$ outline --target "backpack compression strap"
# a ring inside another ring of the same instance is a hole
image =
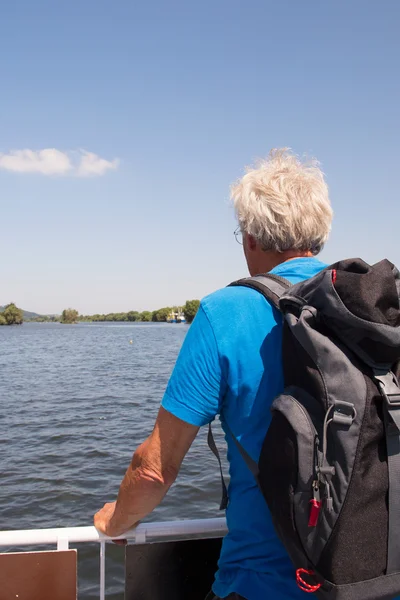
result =
[[[253,277],[243,278],[232,283],[227,287],[234,286],[248,287],[258,291],[276,308],[280,311],[279,304],[279,299],[292,285],[289,281],[279,276],[267,273]],[[227,488],[224,480],[220,455],[213,436],[211,424],[209,422],[208,440],[208,446],[218,460],[222,487],[222,499],[220,505],[220,510],[226,510],[228,503],[228,499]],[[248,453],[237,439],[225,421],[225,428],[233,440],[245,463],[255,478],[258,484],[258,467],[257,463]]]
[[[400,487],[400,385],[395,376],[390,370],[386,371],[374,369],[374,377],[377,383],[383,399],[383,409],[388,461],[389,491],[388,499],[389,517],[388,542],[387,569],[387,573],[390,574],[398,572],[400,568],[400,509],[399,505]]]

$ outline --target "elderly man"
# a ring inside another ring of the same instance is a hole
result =
[[[245,287],[227,287],[203,299],[196,317],[186,337],[163,399],[153,431],[149,437],[136,451],[119,489],[117,501],[107,505],[95,515],[95,526],[110,537],[121,534],[146,516],[160,503],[177,476],[183,459],[201,426],[210,422],[219,414],[222,422],[227,424],[253,458],[257,461],[270,420],[270,408],[273,398],[284,389],[280,355],[282,322],[280,316],[259,292]],[[296,283],[312,277],[326,266],[315,258],[328,238],[332,216],[327,186],[317,163],[303,163],[286,149],[272,151],[267,159],[248,171],[232,189],[232,197],[239,225],[236,235],[243,248],[250,275],[270,272]],[[256,600],[264,599],[285,600],[302,598],[303,594],[296,586],[291,563],[273,528],[267,505],[232,439],[227,435],[230,468],[229,505],[227,511],[228,533],[224,540],[213,590],[208,596],[209,600],[221,598]]]

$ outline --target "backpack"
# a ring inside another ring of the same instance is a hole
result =
[[[327,600],[390,600],[400,593],[400,272],[386,259],[372,266],[359,259],[349,259],[334,264],[310,279],[294,285],[280,277],[270,274],[243,279],[230,284],[250,287],[259,291],[283,315],[283,336],[282,351],[284,390],[272,403],[272,419],[264,441],[258,463],[253,460],[228,428],[241,454],[254,475],[270,510],[274,526],[295,567],[297,583],[302,590]]]

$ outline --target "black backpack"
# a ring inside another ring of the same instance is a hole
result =
[[[349,600],[390,600],[400,594],[400,286],[400,273],[387,259],[370,266],[358,258],[337,262],[310,279],[294,285],[279,277],[267,274],[240,280],[231,284],[250,287],[259,290],[283,315],[283,364],[285,389],[272,403],[272,420],[264,441],[258,465],[230,432],[244,459],[256,478],[271,513],[275,528],[295,567],[297,582],[301,589],[322,599]]]

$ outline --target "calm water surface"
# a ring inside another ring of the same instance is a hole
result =
[[[104,503],[115,499],[119,484],[135,448],[150,432],[171,371],[188,328],[186,325],[142,323],[135,324],[93,323],[76,325],[44,324],[26,324],[14,327],[0,327],[0,444],[2,468],[0,472],[0,529],[20,529],[90,525],[94,514]],[[220,491],[217,464],[206,443],[206,432],[203,427],[185,460],[178,480],[162,504],[147,520],[162,520],[221,516],[218,510]],[[78,548],[79,598],[83,600],[98,598],[98,545],[80,544]],[[107,599],[123,600],[124,549],[113,545],[107,545]],[[218,434],[219,447],[223,447],[223,439]]]

